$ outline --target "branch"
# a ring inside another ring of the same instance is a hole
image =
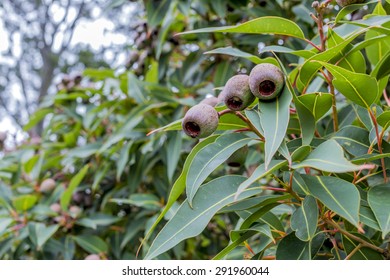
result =
[[[15,76],[16,75],[20,82],[21,87],[21,91],[23,96],[25,100],[24,105],[26,111],[29,117],[31,113],[31,110],[28,109],[31,107],[26,105],[31,103],[30,102],[27,92],[27,88],[23,74],[21,68],[21,62],[19,59],[16,66]]]
[[[82,13],[84,9],[85,3],[85,1],[83,1],[80,6],[79,9],[79,11],[77,15],[72,23],[67,30],[68,30],[68,33],[65,35],[68,35],[68,39],[63,41],[62,46],[59,52],[59,54],[60,54],[67,49],[73,37],[75,28],[77,23],[81,18]]]
[[[46,40],[45,36],[46,32],[46,28],[49,17],[49,10],[50,6],[48,5],[47,5],[45,10],[44,15],[43,17],[40,17],[40,26],[41,32],[40,36],[42,41],[44,45],[44,47],[48,47],[49,45]]]
[[[59,26],[60,28],[61,23],[65,21],[69,13],[71,5],[71,1],[69,0],[68,0],[67,4],[65,8],[65,13],[62,19],[57,24],[53,24],[54,32],[53,30],[52,39],[53,37],[50,47],[54,46],[53,45],[55,36],[57,34],[58,30]]]

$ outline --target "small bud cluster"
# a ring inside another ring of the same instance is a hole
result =
[[[223,90],[218,97],[207,98],[198,104],[189,109],[184,118],[182,124],[183,129],[186,134],[193,138],[203,138],[209,136],[217,129],[219,121],[219,114],[214,108],[219,102],[223,102],[232,111],[242,111],[252,104],[256,98],[262,101],[272,101],[281,94],[284,86],[284,77],[282,71],[275,65],[267,63],[263,63],[254,67],[249,75],[236,75],[228,80]]]

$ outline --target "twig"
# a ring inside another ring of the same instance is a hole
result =
[[[330,225],[344,235],[358,242],[363,246],[371,249],[384,255],[385,256],[387,256],[387,250],[383,249],[372,244],[348,232],[342,228],[336,223],[332,220],[327,218],[324,218],[324,221],[328,224]]]
[[[379,133],[378,124],[376,118],[371,109],[370,107],[368,110],[368,111],[372,121],[374,125],[376,136],[377,137],[378,149],[380,154],[383,154],[382,145],[382,139]],[[382,171],[383,173],[384,181],[386,184],[388,180],[386,172],[386,168],[384,158],[381,158]]]
[[[346,256],[345,260],[349,260],[355,253],[363,247],[364,246],[360,243],[361,244],[357,244],[359,245],[355,247],[351,252],[351,253]]]

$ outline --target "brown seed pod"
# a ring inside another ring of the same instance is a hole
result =
[[[217,111],[211,106],[207,104],[198,104],[189,109],[186,114],[182,122],[182,127],[184,132],[189,136],[193,138],[202,138],[206,137],[210,135],[217,129],[219,120],[219,116]]]
[[[255,99],[255,97],[252,93],[249,87],[249,75],[236,75],[229,79],[226,84],[224,88],[224,102],[227,107],[231,110],[235,111],[239,111],[243,110],[249,106]]]
[[[61,212],[61,207],[59,203],[54,203],[50,205],[50,209],[54,212],[59,213]]]
[[[49,192],[51,192],[56,186],[56,182],[51,178],[47,178],[49,179],[46,179],[40,184],[39,191],[44,193]]]
[[[96,254],[91,254],[86,257],[85,256],[85,260],[100,260],[100,256]]]
[[[200,102],[200,104],[206,104],[211,106],[214,107],[219,103],[219,101],[217,97],[211,96],[213,97],[207,97]]]
[[[271,100],[277,97],[281,93],[284,86],[284,77],[282,71],[276,66],[272,64],[268,63],[262,63],[254,67],[251,72],[249,78],[249,86],[254,96],[255,96],[261,100]]]

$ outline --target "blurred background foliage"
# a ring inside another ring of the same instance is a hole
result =
[[[279,45],[297,49],[305,47],[300,42],[279,36],[230,34],[209,34],[174,36],[179,32],[212,26],[233,25],[266,15],[280,16],[296,21],[310,39],[317,32],[309,15],[312,1],[199,0],[195,1],[171,0],[151,0],[137,1],[113,0],[107,5],[105,1],[52,1],[79,12],[81,17],[90,18],[94,8],[98,8],[100,16],[110,19],[118,32],[127,35],[125,44],[105,47],[111,52],[111,61],[105,58],[103,49],[97,52],[82,45],[70,46],[65,39],[63,47],[53,46],[56,27],[62,25],[51,17],[41,17],[50,10],[47,1],[5,1],[1,4],[2,16],[9,14],[11,25],[4,17],[4,25],[10,33],[19,32],[22,39],[21,56],[11,52],[3,56],[17,57],[15,64],[2,64],[0,70],[2,74],[0,86],[2,117],[9,116],[29,134],[21,143],[13,143],[12,136],[2,132],[0,156],[0,259],[81,259],[94,257],[104,259],[134,259],[141,241],[163,207],[173,182],[180,173],[185,158],[196,143],[181,132],[148,133],[181,118],[188,107],[209,96],[217,96],[225,82],[235,73],[246,73],[255,65],[249,59],[205,52],[221,47],[230,47],[254,54],[253,62],[262,48],[271,45]],[[181,243],[170,252],[159,257],[168,259],[209,259],[229,243],[228,231],[238,218],[233,215],[222,214],[216,216],[208,226],[208,231],[197,237]],[[12,100],[12,89],[9,83],[17,83],[25,90],[24,99]],[[296,57],[286,54],[280,56],[285,65],[296,63]],[[69,26],[57,27],[60,33],[79,23],[73,16]],[[116,55],[126,53],[126,60],[114,63]],[[216,171],[229,173],[231,167],[227,165]],[[149,244],[145,245],[138,256],[142,258]],[[236,256],[239,260],[245,257],[245,249]],[[25,29],[32,24],[37,27],[34,32]],[[247,170],[255,159],[248,157]],[[127,5],[132,5],[131,12],[125,12]],[[18,18],[11,17],[10,9]]]

